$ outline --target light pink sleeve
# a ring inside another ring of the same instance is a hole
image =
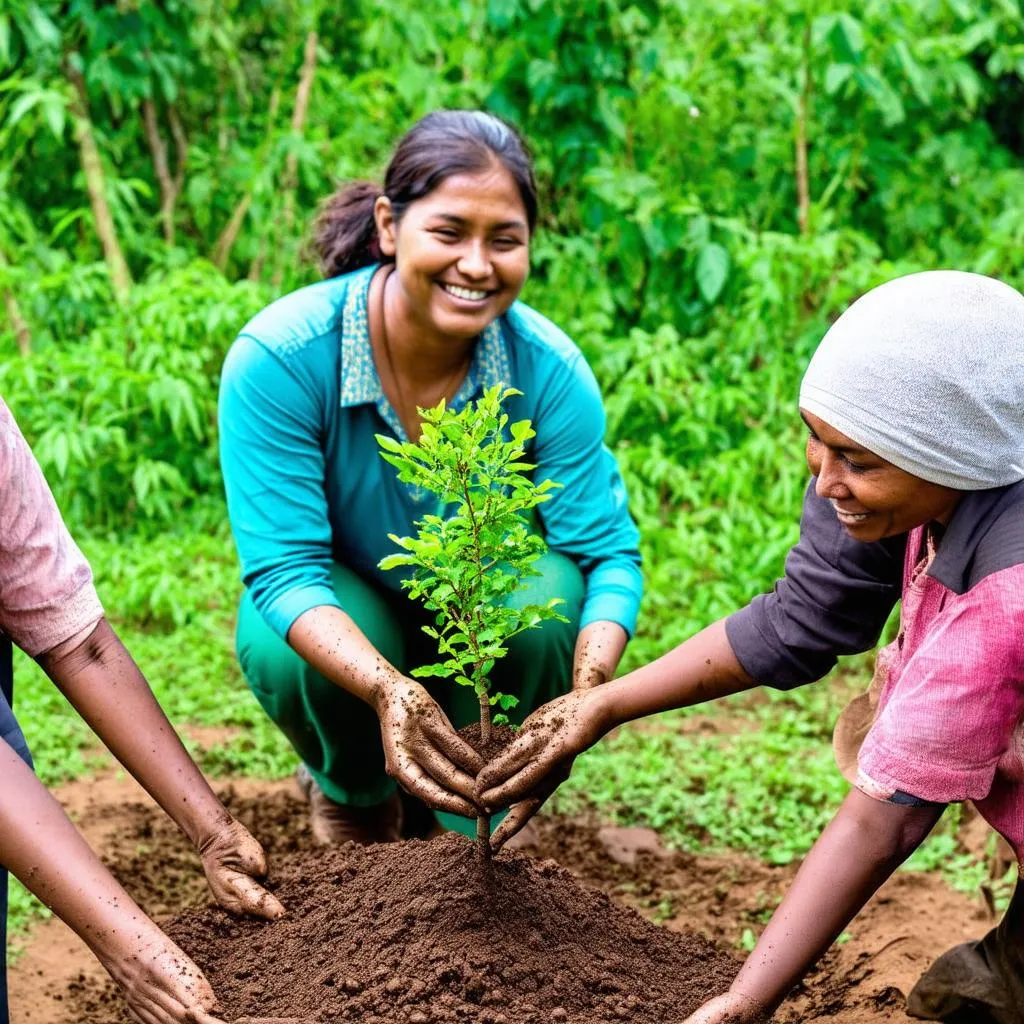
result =
[[[7,405],[0,398],[0,629],[30,656],[40,655],[97,623],[104,613],[93,584],[91,568],[66,528],[44,476]]]
[[[864,742],[859,755],[858,787],[870,795],[883,798],[897,790],[928,801],[947,802],[984,799],[990,792],[999,762],[1009,747],[1024,712],[1024,564],[994,573],[954,600],[929,624],[926,638],[912,654]]]

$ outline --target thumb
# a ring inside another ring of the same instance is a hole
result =
[[[217,894],[219,902],[229,910],[246,914],[269,920],[277,920],[286,915],[286,909],[276,897],[248,875],[233,872],[222,876],[221,880],[225,891],[223,895]]]

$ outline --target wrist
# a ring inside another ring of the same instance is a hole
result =
[[[185,820],[179,821],[179,825],[186,836],[201,856],[215,839],[219,835],[234,822],[233,816],[212,792],[210,801],[199,801],[191,805],[190,812]]]
[[[415,681],[396,672],[388,674],[374,683],[367,695],[367,701],[374,710],[380,716],[401,689],[418,686]]]
[[[596,742],[619,724],[614,690],[611,685],[604,685],[591,688],[585,691],[584,704],[585,713],[589,726],[588,733],[593,736],[592,742]]]

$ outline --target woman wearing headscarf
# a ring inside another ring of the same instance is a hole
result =
[[[873,647],[896,600],[902,599],[899,636],[878,654],[871,687],[844,711],[833,734],[838,765],[854,787],[814,847],[729,991],[695,1013],[687,1024],[766,1020],[883,882],[922,842],[949,803],[972,800],[984,818],[1024,856],[1024,388],[1024,296],[1006,284],[975,274],[939,271],[906,276],[876,288],[853,304],[828,331],[808,367],[799,396],[812,481],[806,495],[799,542],[789,554],[783,580],[740,612],[710,626],[660,659],[596,691],[565,696],[530,716],[515,744],[479,777],[480,800],[489,808],[521,800],[493,839],[497,847],[536,809],[580,752],[621,722],[764,685],[787,689],[823,677],[839,656]],[[1020,886],[1000,926],[979,942],[957,947],[937,961],[910,993],[907,1010],[922,1019],[1005,1024],[1024,1023],[1024,892]]]
[[[8,1024],[5,941],[8,870],[78,934],[121,987],[133,1018],[151,1024],[220,1024],[210,1013],[215,996],[198,967],[143,913],[96,856],[59,805],[33,773],[28,746],[13,713],[12,641],[34,658],[107,747],[171,817],[195,846],[213,894],[225,909],[272,919],[285,913],[280,903],[255,880],[267,871],[263,848],[220,802],[181,743],[132,658],[104,616],[88,564],[66,528],[42,472],[6,404],[0,398],[0,1024]]]
[[[380,571],[379,560],[396,550],[388,534],[407,535],[422,516],[446,512],[428,493],[400,482],[395,470],[380,458],[376,435],[413,441],[421,435],[418,410],[445,401],[456,410],[499,383],[519,390],[505,405],[511,420],[530,419],[536,432],[526,453],[537,473],[562,485],[539,510],[535,525],[549,547],[517,601],[542,604],[559,597],[566,621],[549,621],[514,638],[492,674],[495,688],[520,699],[513,720],[573,687],[586,687],[612,676],[636,619],[641,587],[638,541],[615,460],[603,442],[606,418],[597,384],[580,351],[555,324],[517,300],[527,277],[539,202],[529,155],[517,132],[498,118],[480,111],[437,111],[421,119],[400,139],[380,186],[366,181],[346,184],[325,204],[315,235],[326,280],[279,299],[245,326],[225,362],[219,406],[221,453],[230,518],[247,589],[239,611],[237,638],[240,665],[253,692],[301,757],[299,781],[309,798],[313,833],[321,842],[397,840],[403,831],[403,811],[395,782],[436,809],[445,826],[475,835],[473,789],[480,758],[454,730],[479,718],[477,697],[460,686],[421,686],[408,672],[438,656],[420,627],[431,620],[401,592],[398,574]]]

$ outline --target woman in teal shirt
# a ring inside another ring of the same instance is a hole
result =
[[[499,381],[523,392],[508,403],[511,419],[530,418],[537,432],[529,455],[539,474],[563,485],[537,515],[550,549],[520,600],[534,603],[561,596],[569,623],[549,622],[516,638],[493,674],[496,687],[519,697],[517,718],[572,687],[589,687],[612,676],[635,624],[641,589],[637,535],[615,461],[603,442],[605,419],[596,380],[575,345],[548,320],[516,300],[527,277],[538,203],[532,169],[523,142],[503,121],[481,112],[441,111],[421,119],[400,141],[380,187],[364,182],[346,185],[327,202],[318,221],[316,243],[327,280],[279,299],[245,326],[225,361],[220,400],[221,455],[230,517],[246,584],[238,622],[238,656],[249,686],[302,758],[299,777],[310,798],[314,833],[322,842],[391,840],[400,837],[402,813],[394,781],[438,811],[444,824],[472,833],[474,778],[481,760],[453,729],[475,720],[476,695],[442,683],[428,690],[406,675],[415,665],[437,660],[420,628],[426,618],[376,564],[395,549],[387,534],[409,534],[416,519],[438,510],[431,497],[406,486],[379,456],[375,433],[415,440],[421,431],[417,410],[445,399],[457,409]]]

